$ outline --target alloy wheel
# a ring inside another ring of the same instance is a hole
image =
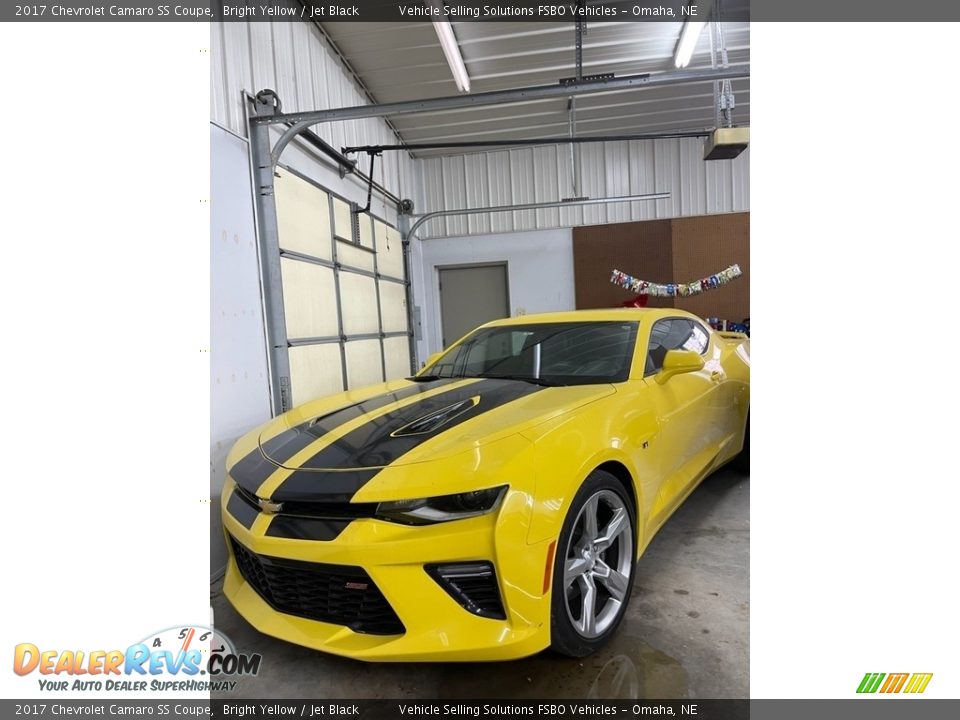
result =
[[[564,556],[563,587],[566,610],[572,626],[581,637],[593,639],[600,636],[617,621],[628,591],[633,561],[633,540],[630,514],[623,499],[613,491],[604,489],[589,497],[578,514]]]

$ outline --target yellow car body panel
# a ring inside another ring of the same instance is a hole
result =
[[[550,645],[551,578],[553,550],[575,493],[589,474],[600,467],[622,479],[635,499],[638,557],[671,514],[707,475],[736,456],[743,446],[749,407],[749,340],[744,336],[722,337],[689,313],[672,309],[617,309],[544,314],[496,321],[483,327],[574,322],[637,322],[636,345],[628,379],[621,382],[555,387],[470,378],[434,383],[401,380],[318,400],[294,409],[240,439],[227,458],[228,475],[221,498],[224,531],[230,554],[224,584],[225,596],[259,631],[297,644],[363,660],[502,660],[534,654]],[[373,634],[279,610],[247,580],[282,562],[322,564],[323,568],[362,568],[402,623],[402,632]],[[340,522],[286,518],[270,509],[312,502],[312,489],[320,487],[339,508],[376,508],[382,504],[507,487],[494,512],[430,525],[404,525],[369,513]],[[644,374],[649,331],[657,320],[677,317],[698,321],[710,338],[698,367],[665,379]],[[503,619],[473,615],[426,571],[427,565],[478,561],[493,564],[504,613]],[[418,439],[415,424],[396,429],[423,409],[445,404],[448,398],[464,408],[441,432]],[[237,553],[262,559],[267,564],[242,572]]]

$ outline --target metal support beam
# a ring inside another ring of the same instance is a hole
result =
[[[256,125],[251,123],[249,130],[253,170],[254,193],[257,215],[262,289],[270,368],[271,398],[272,410],[275,415],[282,413],[291,407],[290,385],[290,371],[281,278],[281,267],[276,208],[274,197],[274,165],[271,159],[269,125]]]
[[[583,81],[583,37],[585,30],[583,21],[578,19],[575,24],[575,54],[576,76],[577,83]],[[580,148],[575,144],[571,142],[570,151],[572,194],[575,198],[580,196]],[[577,99],[574,95],[568,98],[568,107],[569,135],[572,140],[576,135],[576,125]],[[578,11],[583,11],[583,0],[578,0],[577,5]]]
[[[547,201],[524,204],[518,204],[477,208],[469,208],[435,211],[416,216],[416,221],[412,224],[405,237],[405,241],[409,241],[413,237],[420,226],[431,219],[448,216],[517,211],[580,206],[595,204],[606,204],[667,199],[671,196],[669,192],[592,199],[588,198],[573,200]]]
[[[580,196],[580,154],[579,143],[584,141],[582,138],[576,138],[576,97],[571,97],[568,102],[569,125],[571,174],[572,186],[572,194],[575,198]]]
[[[583,44],[584,24],[582,20],[578,19],[575,23],[575,55],[576,77],[577,82],[582,81],[583,77],[582,67],[583,65]],[[578,10],[583,10],[583,0],[578,0],[577,5]]]
[[[410,215],[400,214],[398,218],[399,229],[401,236],[403,270],[406,278],[404,286],[408,328],[410,332],[409,346],[411,374],[415,374],[418,369],[418,362],[415,326],[415,318],[412,289],[410,253],[410,235],[409,227]]]
[[[274,147],[272,154],[275,165],[288,143],[303,130],[313,125],[321,123],[443,110],[449,110],[545,99],[549,99],[603,92],[749,77],[749,65],[727,68],[683,70],[661,73],[597,79],[568,83],[444,97],[425,100],[409,101],[292,113],[277,113],[270,115],[258,115],[250,119],[251,125],[293,123],[281,136]]]
[[[350,154],[361,152],[380,153],[386,151],[447,149],[468,148],[528,147],[542,145],[574,145],[588,143],[599,143],[642,140],[708,137],[712,135],[714,128],[674,131],[648,132],[595,136],[575,136],[572,128],[570,135],[538,138],[472,141],[472,140],[441,142],[407,143],[380,145],[350,146],[343,148],[343,153]],[[572,98],[571,103],[576,101]]]

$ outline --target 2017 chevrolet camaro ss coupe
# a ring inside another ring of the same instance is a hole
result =
[[[430,360],[417,376],[313,401],[284,414],[239,440],[229,455],[221,505],[229,559],[223,590],[236,609],[261,632],[304,646],[364,660],[496,660],[528,656],[549,647],[574,657],[590,654],[614,634],[629,601],[636,563],[656,532],[705,476],[729,461],[747,462],[749,429],[749,340],[743,335],[714,332],[694,315],[674,309],[622,309],[557,313],[500,320],[482,326]]]

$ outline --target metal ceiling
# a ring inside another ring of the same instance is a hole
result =
[[[458,92],[431,23],[330,22],[322,26],[374,98],[381,103],[454,95]],[[576,75],[574,23],[500,22],[454,22],[454,28],[471,81],[472,93],[548,84]],[[577,99],[577,134],[596,135],[699,129],[715,125],[713,86],[710,82],[606,93]],[[428,112],[393,118],[392,123],[406,142],[443,142],[466,138],[477,140],[518,139],[567,134],[569,117],[565,98],[464,110]],[[614,73],[619,76],[673,71],[673,53],[682,23],[677,22],[588,23],[583,48],[583,74]],[[749,64],[749,22],[728,22],[723,25],[730,66]],[[732,84],[737,101],[733,117],[735,124],[749,124],[749,80],[735,80]],[[689,68],[710,67],[710,32],[702,33]],[[457,150],[420,150],[416,156],[456,154]]]

